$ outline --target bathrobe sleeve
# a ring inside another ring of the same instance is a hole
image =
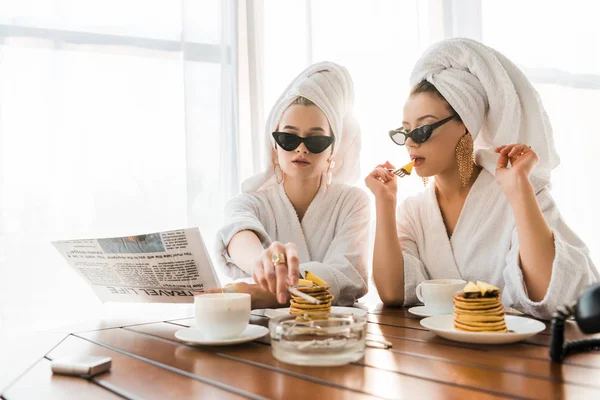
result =
[[[329,291],[334,297],[333,303],[344,306],[351,305],[359,298],[366,294],[368,287],[368,276],[366,262],[369,240],[370,205],[368,196],[364,191],[358,188],[352,188],[349,197],[338,214],[338,220],[322,222],[334,224],[335,234],[322,262],[313,261],[301,263],[300,271],[304,276],[307,270],[324,279],[331,287]]]
[[[418,211],[413,203],[414,198],[408,198],[399,205],[397,213],[397,229],[398,237],[402,250],[404,265],[404,305],[410,305],[420,302],[416,296],[416,287],[420,282],[430,279],[420,258],[417,244],[420,238],[424,238],[424,233],[418,221]]]
[[[226,223],[217,233],[216,247],[218,260],[217,265],[222,271],[226,275],[234,279],[247,278],[250,276],[236,265],[230,257],[227,250],[231,239],[239,232],[245,230],[253,231],[259,238],[264,248],[268,247],[272,242],[261,220],[261,214],[267,214],[268,211],[265,205],[258,197],[252,194],[241,194],[234,197],[227,202],[225,209],[225,219]]]
[[[555,257],[552,267],[551,280],[545,296],[541,301],[535,302],[530,299],[527,293],[520,264],[518,235],[516,228],[513,229],[511,239],[511,247],[506,259],[506,264],[503,274],[505,284],[502,301],[506,305],[533,316],[544,319],[551,319],[553,313],[559,305],[575,301],[585,287],[599,279],[598,272],[590,257],[588,249],[578,236],[571,230],[562,218],[547,186],[536,193],[536,197],[544,216],[554,235],[555,251]]]

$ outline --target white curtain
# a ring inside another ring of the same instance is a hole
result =
[[[100,301],[50,245],[50,240],[134,234],[199,225],[209,248],[213,247],[214,233],[221,222],[221,204],[239,188],[237,29],[237,2],[233,0],[102,0],[3,0],[0,13],[0,331],[54,327],[86,316]]]

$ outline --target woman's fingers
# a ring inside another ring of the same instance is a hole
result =
[[[395,175],[386,169],[384,168],[375,168],[369,175],[369,177],[371,177],[380,181],[385,182],[386,182],[394,178]]]
[[[389,167],[381,170],[391,179],[392,179],[396,176],[389,170],[393,168],[394,167]]]
[[[509,145],[505,145],[500,151],[501,154],[507,154],[513,149],[516,144],[511,144]]]
[[[287,294],[287,266],[284,264],[279,264],[274,267],[276,274],[276,289],[277,299],[280,304],[284,304],[287,300],[288,295]]]
[[[388,172],[386,171],[388,170],[383,167],[378,167],[374,169],[373,169],[370,175],[380,175],[381,173]]]
[[[288,270],[288,274],[287,281],[291,286],[295,286],[298,282],[299,272],[299,259],[297,251],[296,245],[292,243],[287,243],[285,247],[286,247],[286,255]]]
[[[505,154],[501,153],[499,158],[497,162],[497,169],[503,168],[507,168],[509,160],[509,157]]]
[[[391,178],[392,178],[395,176],[391,173],[390,169],[396,169],[395,166],[388,161],[385,162],[385,163],[377,165],[377,167],[373,170],[376,171],[384,171],[385,175],[386,175]]]
[[[278,290],[278,281],[282,280],[287,283],[287,266],[285,257],[286,255],[286,249],[284,245],[278,242],[274,242],[265,253],[267,257],[264,261],[264,269],[269,291],[273,293],[282,294],[282,291]],[[284,297],[285,293],[283,293]]]
[[[508,164],[514,165],[514,164],[523,160],[530,155],[537,157],[536,153],[532,150],[530,146],[523,144],[510,144],[497,147],[495,151],[500,154],[497,164],[497,168],[507,168]]]
[[[509,150],[508,156],[512,158],[520,155],[524,152],[525,148],[529,148],[527,146],[520,144],[516,144],[518,145],[514,145],[510,151]]]
[[[502,154],[506,154],[510,157],[512,157],[519,154],[524,151],[528,149],[530,149],[530,147],[524,144],[508,144],[510,145],[505,145],[497,147],[494,151],[499,152]]]
[[[265,278],[266,284],[266,289],[273,293],[276,293],[276,275],[274,266],[271,259],[271,252],[265,252],[262,258],[263,270]]]
[[[292,243],[288,243],[284,245],[275,241],[265,252],[263,259],[263,269],[267,286],[267,290],[276,294],[278,302],[282,304],[286,303],[289,297],[287,289],[288,285],[296,285],[298,280],[299,266],[299,261],[296,246]]]
[[[256,264],[254,269],[253,270],[253,278],[256,283],[260,285],[262,289],[267,290],[268,290],[268,286],[264,272],[263,259],[262,257],[256,261]]]

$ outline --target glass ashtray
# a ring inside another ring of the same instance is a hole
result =
[[[367,322],[366,317],[351,314],[333,313],[324,313],[317,315],[311,315],[311,320],[303,320],[293,315],[283,315],[270,320],[269,326],[273,356],[278,360],[287,363],[298,365],[321,366],[331,366],[347,364],[358,360],[363,357],[365,349],[366,326]]]

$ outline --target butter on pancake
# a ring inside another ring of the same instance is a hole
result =
[[[498,297],[500,293],[500,289],[490,284],[484,282],[478,281],[477,280],[477,285],[480,289],[482,297]]]
[[[479,281],[476,284],[470,281],[464,288],[462,292],[458,292],[453,296],[454,308],[454,326],[457,330],[473,332],[507,332],[504,314],[504,309],[500,301],[500,289],[488,283]]]
[[[299,279],[298,282],[297,286],[300,287],[310,287],[314,285],[314,282],[307,279]]]
[[[306,271],[306,279],[313,282],[317,285],[320,286],[326,286],[327,284],[325,281],[309,271]]]
[[[327,291],[330,287],[323,279],[308,271],[306,271],[306,279],[299,279],[296,289],[313,297],[321,301],[321,304],[315,304],[301,297],[292,294],[290,302],[290,314],[295,315],[304,320],[310,319],[313,316],[318,316],[316,315],[330,312],[332,303],[334,296]]]
[[[474,299],[483,298],[496,298],[500,293],[500,289],[492,285],[478,280],[476,285],[470,280],[463,290],[463,298],[467,299],[476,298]]]
[[[474,298],[478,297],[480,293],[480,289],[471,281],[470,280],[464,288],[463,287],[462,296],[464,298]]]

